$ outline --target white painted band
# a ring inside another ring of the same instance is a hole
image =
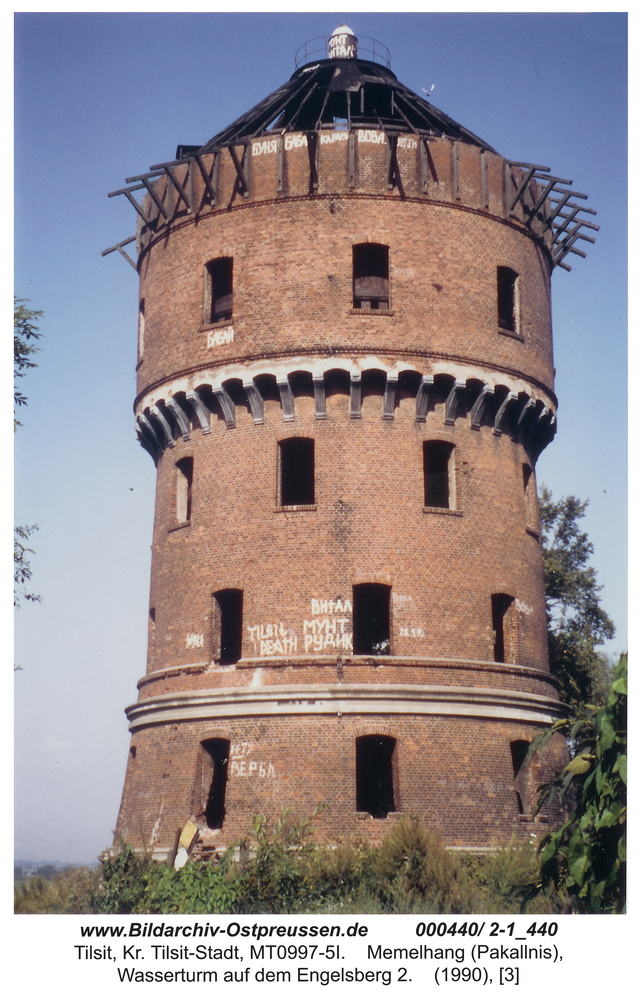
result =
[[[352,684],[310,685],[301,684],[239,689],[227,688],[170,694],[143,700],[125,709],[132,732],[146,725],[216,719],[291,715],[338,715],[348,716],[379,715],[442,715],[518,721],[548,725],[563,713],[561,703],[545,696],[499,689],[419,685]]]

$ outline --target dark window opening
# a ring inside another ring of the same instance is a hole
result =
[[[193,473],[193,458],[189,457],[180,460],[176,463],[177,477],[176,504],[176,520],[181,523],[191,520],[192,493]]]
[[[508,634],[507,624],[509,612],[513,603],[514,598],[506,594],[493,594],[491,597],[492,613],[492,623],[494,639],[494,661],[503,663],[507,661],[505,659]]]
[[[356,807],[358,812],[368,812],[374,818],[385,818],[389,812],[395,812],[393,777],[393,757],[397,741],[390,736],[369,735],[356,738]]]
[[[309,438],[290,438],[279,442],[279,506],[288,506],[311,505],[315,504],[314,440]]]
[[[210,758],[213,773],[208,792],[205,807],[205,816],[208,828],[218,829],[222,827],[225,815],[225,798],[227,781],[230,746],[229,740],[218,738],[203,741],[202,746]]]
[[[353,246],[353,307],[358,308],[376,310],[389,308],[389,246],[371,243],[365,243]]]
[[[525,740],[514,740],[510,745],[513,768],[515,789],[518,803],[518,807],[520,815],[527,815],[531,813],[530,792],[530,778],[527,757],[530,744]]]
[[[364,655],[376,654],[381,655],[390,654],[390,586],[373,583],[365,583],[353,586],[353,648],[355,654]]]
[[[207,266],[210,283],[210,300],[211,304],[209,321],[215,322],[231,318],[233,309],[233,257],[224,257],[211,261]]]
[[[525,505],[525,509],[526,525],[534,530],[538,530],[538,516],[537,497],[535,479],[531,466],[525,463],[522,467],[523,475],[523,482]]]
[[[446,442],[436,441],[431,441],[423,443],[424,468],[424,502],[426,507],[449,508],[451,504],[450,468],[453,445]]]
[[[143,297],[139,303],[138,343],[138,357],[142,358],[144,354],[145,315],[145,300]]]
[[[156,618],[156,611],[155,607],[151,607],[149,610],[149,615],[150,621],[154,624],[155,624]]]
[[[517,303],[517,273],[508,267],[497,267],[497,276],[498,318],[499,328],[516,333],[517,325],[516,307]]]
[[[213,659],[223,665],[233,664],[241,659],[243,616],[243,591],[235,589],[225,589],[214,594],[214,642]]]

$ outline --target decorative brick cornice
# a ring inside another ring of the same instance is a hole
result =
[[[241,381],[247,404],[257,425],[265,422],[264,402],[256,379],[265,375],[275,377],[279,390],[283,423],[294,424],[296,419],[295,398],[289,377],[295,372],[305,372],[313,381],[317,419],[327,419],[325,380],[329,371],[341,371],[348,375],[351,395],[350,412],[352,418],[361,418],[361,387],[363,374],[374,371],[381,372],[386,380],[380,406],[380,418],[394,420],[398,379],[407,374],[420,377],[415,396],[415,422],[433,424],[433,395],[436,389],[445,393],[444,426],[453,427],[460,419],[466,419],[473,430],[479,430],[482,425],[491,426],[497,436],[505,434],[522,441],[536,458],[556,433],[555,401],[523,378],[509,378],[500,373],[468,365],[434,361],[424,373],[411,364],[372,357],[354,359],[331,356],[269,360],[246,365],[236,364],[219,369],[207,369],[168,382],[139,399],[136,408],[137,437],[156,462],[167,447],[174,447],[177,437],[189,440],[192,429],[208,433],[214,420],[221,420],[230,431],[236,427],[236,407],[224,383]]]

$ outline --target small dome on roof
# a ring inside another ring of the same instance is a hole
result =
[[[332,33],[331,37],[342,34],[346,34],[353,35],[353,31],[348,26],[343,24],[338,26]]]
[[[358,40],[350,28],[346,25],[340,25],[334,30],[329,39],[328,46],[330,59],[357,59]]]

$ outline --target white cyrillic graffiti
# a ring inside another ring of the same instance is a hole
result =
[[[286,151],[294,148],[307,147],[308,145],[307,136],[300,134],[291,134],[285,136],[285,140],[284,147]]]
[[[186,649],[201,648],[204,646],[204,637],[202,634],[192,633],[187,633],[186,638]]]
[[[311,611],[313,616],[324,615],[332,615],[340,612],[352,614],[352,603],[348,600],[343,601],[340,597],[336,600],[320,600],[312,597],[311,604]]]
[[[267,153],[275,153],[277,150],[277,139],[271,139],[269,140],[257,141],[252,144],[252,156],[256,156]]]
[[[415,603],[413,597],[409,595],[396,594],[395,592],[392,592],[392,602],[395,610],[402,610],[415,607]]]
[[[417,627],[405,627],[401,626],[399,630],[400,637],[419,638],[425,638],[425,633],[423,628]]]
[[[362,129],[357,132],[358,138],[358,143],[385,144],[386,140],[385,132],[374,130],[362,130]]]
[[[533,607],[520,600],[516,598],[515,603],[516,611],[529,615],[534,611]]]
[[[254,752],[254,744],[244,741],[236,744],[231,744],[230,749],[231,776],[244,777],[258,777],[263,778],[275,776],[275,769],[272,763],[267,761],[246,760]]]
[[[305,652],[313,651],[318,653],[328,648],[341,649],[352,651],[352,632],[345,630],[345,626],[349,624],[349,618],[318,619],[304,620],[303,625]]]
[[[348,131],[332,131],[334,132],[322,133],[320,135],[320,144],[331,144],[335,142],[346,142],[348,139]]]
[[[207,348],[209,348],[233,342],[234,338],[234,331],[233,327],[228,327],[221,329],[209,331],[207,335]]]
[[[231,776],[244,777],[260,777],[262,778],[275,776],[275,768],[271,762],[259,761],[249,761],[242,759],[239,761],[235,760],[231,760]]]
[[[402,136],[398,138],[397,148],[417,149],[418,144],[416,139],[411,137],[406,136]]]

